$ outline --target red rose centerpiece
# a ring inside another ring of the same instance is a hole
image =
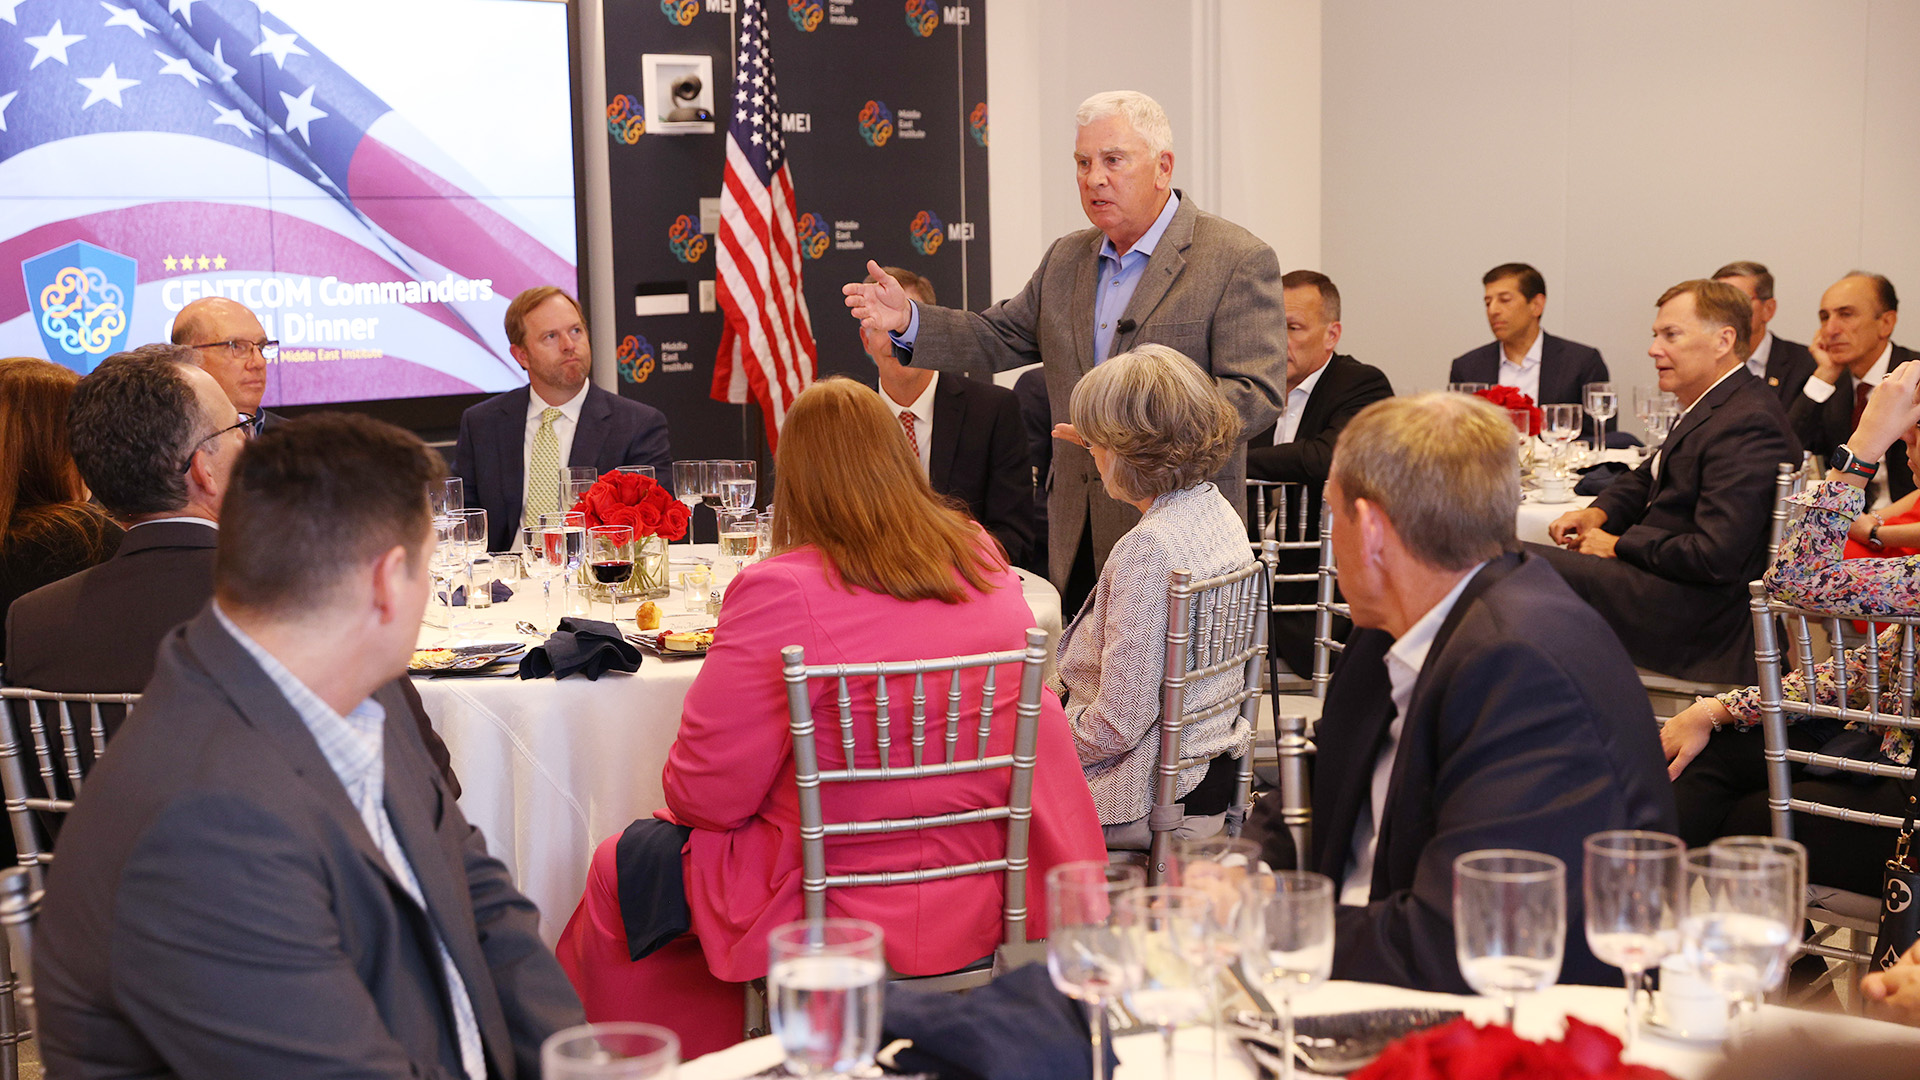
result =
[[[1475,392],[1475,395],[1487,400],[1509,411],[1521,409],[1527,409],[1530,417],[1530,426],[1526,433],[1531,436],[1538,436],[1543,422],[1543,413],[1530,396],[1511,386],[1496,385]]]
[[[686,538],[692,511],[653,479],[642,474],[615,471],[603,475],[570,509],[585,516],[587,526],[620,525],[632,528],[634,573],[619,594],[623,597],[659,597],[667,593],[667,542]],[[581,585],[595,585],[582,566]]]
[[[1648,1066],[1620,1062],[1621,1041],[1606,1030],[1568,1016],[1566,1033],[1561,1040],[1536,1043],[1521,1039],[1505,1025],[1478,1026],[1465,1018],[1412,1034],[1391,1045],[1376,1061],[1354,1074],[1355,1080],[1673,1080],[1668,1073]]]

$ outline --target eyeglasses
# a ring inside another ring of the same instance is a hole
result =
[[[246,437],[250,437],[255,419],[243,412],[235,423],[205,436],[197,441],[189,452],[181,469],[182,474],[190,471],[194,454],[208,442],[230,432],[238,430]]]
[[[256,351],[264,359],[270,362],[276,360],[280,344],[277,340],[251,341],[240,339],[207,343],[193,346],[196,349],[224,349],[229,357],[240,361]]]

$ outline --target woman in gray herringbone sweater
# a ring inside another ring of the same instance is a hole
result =
[[[1160,687],[1165,655],[1168,574],[1186,568],[1197,579],[1230,572],[1253,561],[1242,521],[1208,478],[1220,470],[1239,435],[1238,417],[1203,371],[1184,355],[1166,346],[1148,345],[1101,363],[1078,383],[1071,399],[1072,430],[1058,433],[1088,446],[1109,495],[1140,508],[1143,518],[1112,547],[1091,597],[1060,638],[1054,689],[1063,692],[1078,751],[1111,847],[1145,847],[1159,732]],[[1187,832],[1202,835],[1217,829],[1232,796],[1235,762],[1227,756],[1183,771],[1176,790],[1187,806]],[[1226,749],[1243,752],[1252,736],[1231,712],[1184,731],[1182,756],[1199,757]],[[1187,688],[1189,706],[1213,704],[1240,690],[1241,675],[1228,671]]]

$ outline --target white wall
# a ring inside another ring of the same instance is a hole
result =
[[[1920,6],[1901,0],[1694,0],[1690,2],[1519,0],[1437,5],[1416,0],[1345,0],[1325,6],[1323,30],[1322,242],[1327,270],[1342,286],[1348,351],[1387,370],[1400,391],[1438,387],[1451,357],[1490,339],[1482,314],[1480,274],[1509,259],[1534,263],[1549,281],[1548,329],[1602,348],[1618,384],[1651,383],[1652,371],[1644,352],[1654,301],[1666,286],[1744,257],[1765,262],[1777,276],[1781,334],[1804,342],[1814,329],[1819,292],[1851,267],[1866,266],[1920,291],[1917,188],[1920,162]]]

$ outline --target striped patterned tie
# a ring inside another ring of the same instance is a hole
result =
[[[541,514],[557,512],[559,493],[559,454],[554,424],[563,414],[559,408],[548,407],[542,412],[540,425],[534,436],[530,457],[523,525],[538,525]]]

